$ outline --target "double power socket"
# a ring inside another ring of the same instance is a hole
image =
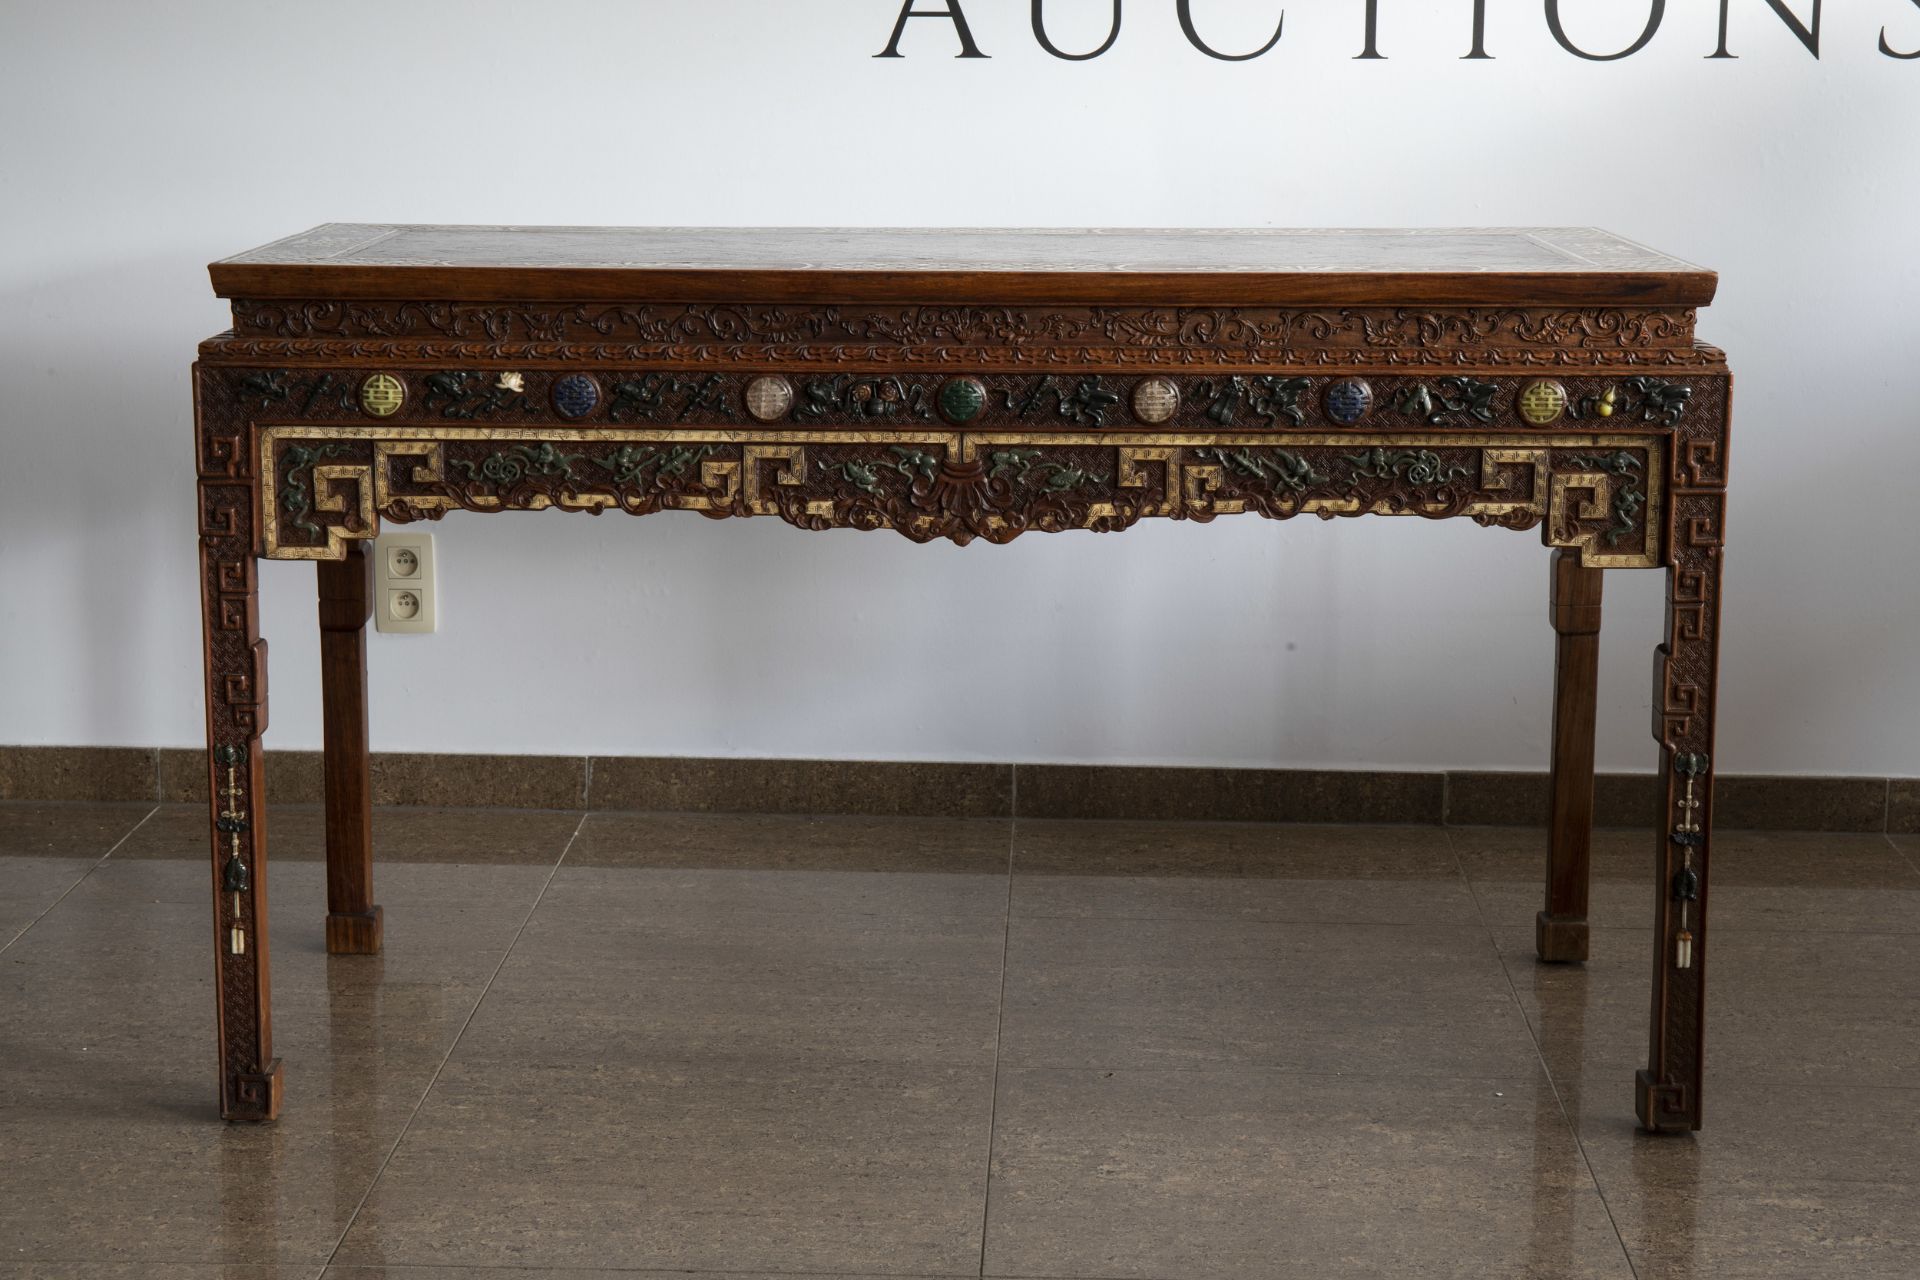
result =
[[[377,631],[384,633],[422,634],[435,632],[437,625],[437,598],[433,536],[429,533],[404,532],[379,535],[375,543],[374,621]]]

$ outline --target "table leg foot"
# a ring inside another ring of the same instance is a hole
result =
[[[1637,1071],[1635,1085],[1636,1111],[1642,1128],[1651,1133],[1689,1133],[1701,1128],[1698,1097],[1689,1097],[1690,1091],[1681,1085],[1661,1083],[1651,1072],[1644,1070]]]
[[[383,937],[383,914],[381,906],[375,905],[365,912],[349,913],[328,913],[325,924],[326,947],[329,954],[340,955],[375,955],[381,952]]]
[[[226,1095],[223,1099],[221,1115],[224,1119],[237,1122],[262,1122],[277,1119],[281,1109],[284,1073],[281,1061],[274,1058],[263,1073],[236,1073],[230,1078]]]
[[[1539,960],[1545,963],[1584,963],[1589,957],[1589,927],[1586,920],[1556,919],[1543,910],[1536,915],[1536,950]]]

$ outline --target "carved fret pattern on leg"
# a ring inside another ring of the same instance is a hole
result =
[[[258,633],[254,483],[241,437],[221,433],[221,424],[202,422],[199,444],[198,516],[203,607],[219,1042],[221,1069],[221,1114],[231,1120],[270,1120],[277,1114],[281,1095],[281,1068],[273,1053],[270,1013],[263,777],[260,737],[266,726],[266,645]]]
[[[1673,494],[1666,641],[1655,653],[1654,730],[1661,747],[1663,806],[1656,858],[1657,892],[1649,1066],[1637,1075],[1636,1104],[1641,1123],[1652,1131],[1698,1130],[1702,1122],[1707,921],[1715,715],[1725,503],[1724,489],[1687,489]],[[1711,445],[1715,457],[1724,458],[1724,435]],[[1675,469],[1690,465],[1683,454]]]
[[[1584,962],[1588,956],[1588,911],[1594,787],[1594,741],[1598,670],[1598,638],[1601,621],[1603,570],[1582,567],[1579,552],[1563,548],[1555,553],[1551,571],[1550,621],[1556,633],[1556,681],[1552,731],[1549,825],[1544,908],[1536,918],[1536,950],[1541,961],[1555,963]]]

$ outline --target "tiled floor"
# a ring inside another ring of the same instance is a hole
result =
[[[329,959],[322,949],[318,813],[294,808],[273,814],[274,994],[287,1112],[273,1127],[226,1126],[212,1116],[211,1000],[203,813],[196,807],[0,805],[0,1280],[591,1280],[676,1275],[1131,1277],[1910,1277],[1920,1274],[1920,838],[1725,834],[1716,848],[1709,1128],[1695,1139],[1637,1135],[1629,1087],[1645,1043],[1649,836],[1604,833],[1597,857],[1592,963],[1543,969],[1530,956],[1540,836],[1504,830],[798,818],[395,810],[378,815],[387,955]]]

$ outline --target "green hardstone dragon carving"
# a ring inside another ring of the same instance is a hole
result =
[[[1567,464],[1590,471],[1597,471],[1620,478],[1623,482],[1614,486],[1611,508],[1613,523],[1603,535],[1608,545],[1613,546],[1636,532],[1638,519],[1647,499],[1639,486],[1640,460],[1631,452],[1617,451],[1610,454],[1594,456],[1570,456],[1564,459]]]
[[[855,378],[841,375],[828,379],[813,379],[803,384],[800,402],[794,410],[795,421],[808,422],[829,418],[837,414],[864,421],[902,417],[925,420],[934,417],[933,398],[921,383],[890,375]]]
[[[1673,427],[1680,424],[1695,390],[1692,386],[1640,375],[1624,380],[1617,389],[1610,387],[1599,394],[1581,397],[1569,406],[1569,416],[1576,419],[1603,418],[1618,415]],[[1628,393],[1624,399],[1619,395],[1620,389]]]
[[[1382,448],[1374,448],[1357,455],[1345,455],[1345,460],[1357,478],[1388,480],[1399,478],[1416,485],[1440,485],[1471,477],[1471,468],[1463,465],[1449,466],[1431,450],[1408,450],[1395,453]]]
[[[719,446],[709,444],[697,446],[677,446],[667,449],[651,446],[625,446],[608,458],[591,459],[595,465],[607,471],[615,483],[624,484],[637,482],[647,470],[653,470],[656,480],[674,479],[684,475],[693,465],[717,452]]]
[[[884,459],[851,459],[836,463],[823,460],[819,464],[821,470],[838,476],[861,491],[874,496],[883,496],[885,492],[880,483],[883,473],[897,472],[911,482],[917,474],[922,480],[931,480],[938,468],[938,459],[922,450],[908,446],[888,446],[897,459],[891,462]]]
[[[317,539],[322,533],[322,529],[308,518],[312,511],[312,494],[306,484],[302,483],[297,474],[323,458],[340,456],[348,452],[347,446],[340,444],[325,444],[312,447],[294,445],[287,447],[282,456],[283,468],[281,506],[290,519],[291,527]]]
[[[1054,376],[1047,375],[1034,380],[1023,393],[999,392],[1004,410],[1017,418],[1026,419],[1046,411],[1050,398],[1053,412],[1060,418],[1083,426],[1105,426],[1107,412],[1121,401],[1120,395],[1109,389],[1099,375],[1082,377],[1069,389],[1063,389]]]
[[[884,492],[880,485],[879,468],[886,464],[876,461],[854,459],[835,464],[823,461],[819,464],[822,470],[838,475],[857,489],[874,496],[883,496]]]
[[[1420,419],[1430,425],[1441,425],[1449,413],[1465,413],[1482,422],[1492,422],[1496,415],[1494,401],[1498,385],[1460,376],[1437,379],[1436,389],[1431,389],[1424,383],[1416,383],[1402,389],[1394,399],[1393,406],[1398,412]]]
[[[310,377],[298,378],[288,371],[257,370],[239,375],[236,388],[243,400],[257,400],[259,409],[264,410],[275,404],[292,407],[301,418],[311,418],[315,410],[329,408],[348,413],[356,411],[355,383],[346,375],[328,371],[319,372]]]
[[[700,379],[686,379],[651,371],[636,379],[617,380],[613,385],[607,412],[609,421],[683,421],[696,412],[725,413],[728,382],[721,374],[710,374]]]
[[[1109,476],[1054,461],[1040,461],[1040,450],[1011,449],[990,453],[989,460],[993,464],[988,479],[995,479],[1010,473],[1014,485],[1028,485],[1038,480],[1048,492],[1065,492],[1092,484],[1106,484]]]
[[[277,401],[285,401],[290,397],[286,379],[291,375],[286,371],[255,370],[241,375],[237,381],[237,389],[242,399],[258,399],[260,409],[264,410]]]
[[[1283,418],[1294,426],[1304,425],[1305,415],[1298,403],[1299,396],[1311,387],[1311,380],[1303,377],[1283,378],[1268,375],[1258,376],[1234,375],[1217,384],[1210,380],[1201,382],[1195,389],[1198,396],[1209,401],[1205,416],[1222,427],[1233,425],[1242,409],[1261,419],[1264,426],[1272,428]]]
[[[931,480],[940,465],[938,459],[922,450],[906,446],[889,446],[890,451],[898,456],[899,460],[893,467],[910,478],[916,472],[925,480]]]
[[[1637,376],[1625,380],[1624,387],[1642,399],[1630,407],[1630,411],[1639,413],[1644,420],[1661,422],[1669,426],[1678,426],[1694,391],[1691,386],[1672,383],[1645,376]]]
[[[1217,447],[1194,449],[1195,459],[1218,462],[1227,471],[1257,480],[1270,481],[1278,487],[1298,492],[1311,485],[1325,482],[1326,477],[1315,472],[1308,460],[1283,450],[1271,450],[1259,455],[1244,449],[1232,450]]]
[[[521,445],[494,453],[477,464],[461,459],[454,459],[451,465],[463,470],[469,482],[484,482],[499,488],[512,485],[531,475],[570,481],[574,478],[572,464],[587,461],[586,454],[561,454],[550,442],[536,445]]]

